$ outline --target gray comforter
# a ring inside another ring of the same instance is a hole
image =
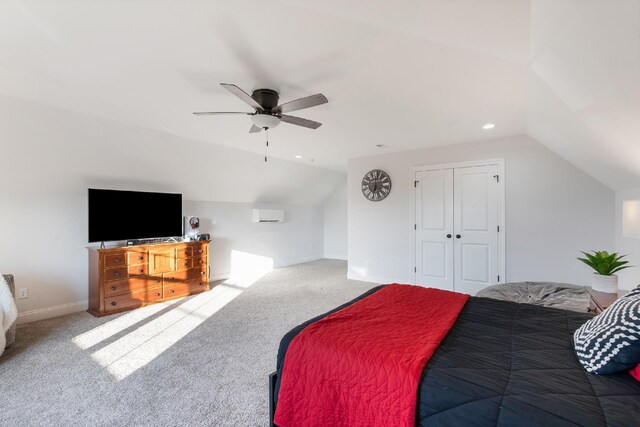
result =
[[[587,291],[584,287],[561,283],[545,282],[516,282],[491,286],[477,293],[477,297],[484,297],[501,300],[537,305],[581,312],[586,312],[589,305],[589,295]]]

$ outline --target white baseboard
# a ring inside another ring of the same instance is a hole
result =
[[[77,312],[88,310],[88,301],[84,300],[55,306],[32,310],[19,313],[16,323],[21,324],[60,316]]]
[[[282,268],[292,266],[298,264],[324,259],[325,257],[321,255],[314,255],[312,256],[295,259],[279,262],[273,268]],[[231,275],[231,272],[222,273],[212,274],[209,279],[210,282],[212,282],[229,279]]]
[[[411,283],[391,278],[380,277],[374,276],[364,276],[354,272],[348,272],[347,277],[350,280],[362,281],[367,282],[380,284],[403,283]]]
[[[324,257],[326,259],[330,259],[346,261],[348,260],[347,256],[343,255],[339,255],[325,254]]]
[[[308,262],[324,259],[324,255],[314,255],[306,257],[290,260],[284,261],[276,266],[273,267],[275,268],[281,268],[303,263]]]
[[[222,273],[214,274],[209,277],[209,281],[212,282],[216,281],[225,280],[229,279],[231,274],[230,272],[225,272],[227,273]]]

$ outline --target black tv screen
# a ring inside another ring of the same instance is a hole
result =
[[[88,242],[99,242],[138,239],[173,237],[182,235],[182,194],[94,189],[88,189]]]

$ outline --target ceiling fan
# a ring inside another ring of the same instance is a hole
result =
[[[283,114],[327,103],[328,99],[321,93],[301,98],[278,105],[279,95],[276,91],[269,89],[258,89],[254,91],[251,96],[236,85],[225,83],[220,83],[223,87],[256,110],[252,113],[240,112],[194,112],[195,115],[219,115],[242,114],[251,116],[253,124],[249,132],[254,133],[274,128],[282,122],[313,129],[318,129],[322,124],[318,122],[294,116]]]

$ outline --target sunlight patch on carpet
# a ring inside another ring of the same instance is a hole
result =
[[[129,312],[107,323],[75,337],[72,341],[79,347],[84,350],[88,349],[132,326],[157,313],[165,308],[170,302],[166,302],[153,305]]]
[[[73,342],[83,349],[88,349],[105,340],[168,308],[166,312],[142,325],[111,343],[93,352],[90,357],[103,367],[119,382],[150,363],[174,345],[273,269],[273,260],[267,257],[250,254],[238,251],[232,251],[232,270],[229,280],[217,285],[208,292],[189,297],[183,302],[171,308],[169,304],[175,303],[178,299],[135,310],[74,338]]]
[[[180,340],[240,294],[242,290],[221,284],[210,291],[196,296],[174,309],[146,324],[109,345],[92,354],[92,358],[107,370],[118,381],[127,377],[139,369],[151,362]]]

